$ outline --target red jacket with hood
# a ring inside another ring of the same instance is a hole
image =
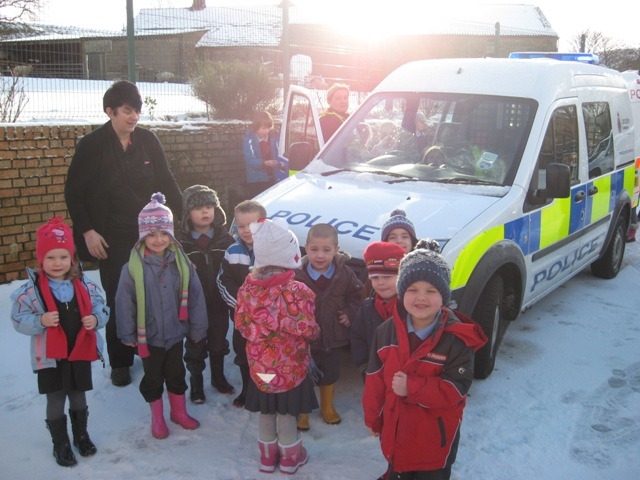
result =
[[[448,459],[456,457],[452,447],[462,419],[467,393],[472,383],[474,353],[486,343],[487,339],[480,326],[459,312],[443,307],[437,316],[435,330],[411,354],[405,313],[399,305],[400,313],[396,311],[392,320],[384,322],[376,330],[372,352],[367,371],[363,401],[365,424],[375,432],[381,434],[381,445],[384,456],[396,472],[437,470],[446,467]],[[393,376],[398,371],[406,372],[408,395],[404,397],[397,396],[391,387]]]

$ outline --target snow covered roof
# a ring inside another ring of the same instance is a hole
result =
[[[234,46],[279,46],[282,30],[282,9],[277,6],[262,6],[239,5],[235,6],[212,6],[198,11],[187,8],[170,8],[142,9],[135,20],[136,34],[147,33],[164,33],[168,30],[185,30],[204,29],[208,30],[198,45],[211,47]],[[389,13],[385,20],[385,25],[393,25],[405,35],[459,35],[494,36],[496,22],[500,22],[500,34],[506,36],[557,36],[541,10],[534,5],[474,4],[460,8],[439,10],[437,14],[430,14],[428,8],[422,15],[412,15],[406,10],[399,9]],[[289,19],[292,24],[304,25],[331,26],[331,18],[322,6],[318,5],[316,10],[308,8],[291,7]],[[369,21],[364,11],[362,21]]]
[[[500,22],[500,34],[506,36],[558,36],[555,32],[541,10],[537,7],[532,5],[480,4],[475,4],[460,9],[447,11],[443,16],[435,21],[424,22],[424,28],[420,33],[428,35],[460,35],[489,36],[495,35],[495,23]]]
[[[39,41],[70,40],[77,40],[83,38],[101,38],[125,35],[123,32],[118,32],[90,29],[86,29],[78,27],[62,26],[37,23],[5,22],[0,22],[0,31],[2,31],[2,42]]]
[[[210,7],[197,11],[186,8],[175,8],[141,9],[135,20],[135,27],[136,35],[143,33],[164,33],[168,30],[176,30],[180,29],[184,31],[203,30],[208,30],[197,46],[215,47],[228,46],[278,46],[280,42],[282,20],[280,8],[275,6],[239,6]]]

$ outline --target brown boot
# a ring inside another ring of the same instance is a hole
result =
[[[334,387],[335,383],[330,385],[324,385],[319,387],[320,393],[320,397],[321,411],[323,419],[327,424],[338,424],[341,422],[341,418],[335,409],[333,404],[334,394]]]

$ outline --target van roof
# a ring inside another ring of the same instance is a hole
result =
[[[547,58],[525,59],[505,59],[485,58],[457,59],[436,59],[410,62],[396,69],[374,89],[374,93],[382,91],[405,92],[449,92],[529,98],[536,99],[540,103],[563,97],[575,96],[575,89],[580,87],[603,86],[625,89],[625,81],[617,71],[601,66],[569,61],[561,61]]]

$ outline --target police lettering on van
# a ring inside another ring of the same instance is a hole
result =
[[[382,228],[371,225],[360,225],[357,221],[344,219],[325,217],[305,212],[293,212],[285,210],[279,210],[271,215],[270,218],[283,218],[291,225],[309,228],[318,223],[326,223],[335,227],[339,235],[346,235],[351,236],[358,240],[362,240],[370,242],[375,240],[374,236],[380,232]]]
[[[452,270],[452,305],[478,321],[491,341],[476,354],[475,375],[482,379],[492,372],[500,341],[509,322],[515,320],[519,313],[588,266],[596,277],[616,277],[622,263],[627,231],[638,194],[636,164],[640,164],[639,103],[636,78],[596,65],[574,61],[562,53],[562,61],[554,58],[468,59],[419,60],[400,67],[388,76],[349,117],[325,145],[320,133],[313,98],[303,89],[293,86],[287,99],[281,134],[280,153],[297,173],[258,196],[272,217],[284,218],[302,240],[315,223],[330,223],[338,229],[341,248],[350,254],[355,268],[362,267],[362,253],[369,242],[379,240],[380,228],[393,209],[402,208],[414,223],[418,237],[437,239]]]

